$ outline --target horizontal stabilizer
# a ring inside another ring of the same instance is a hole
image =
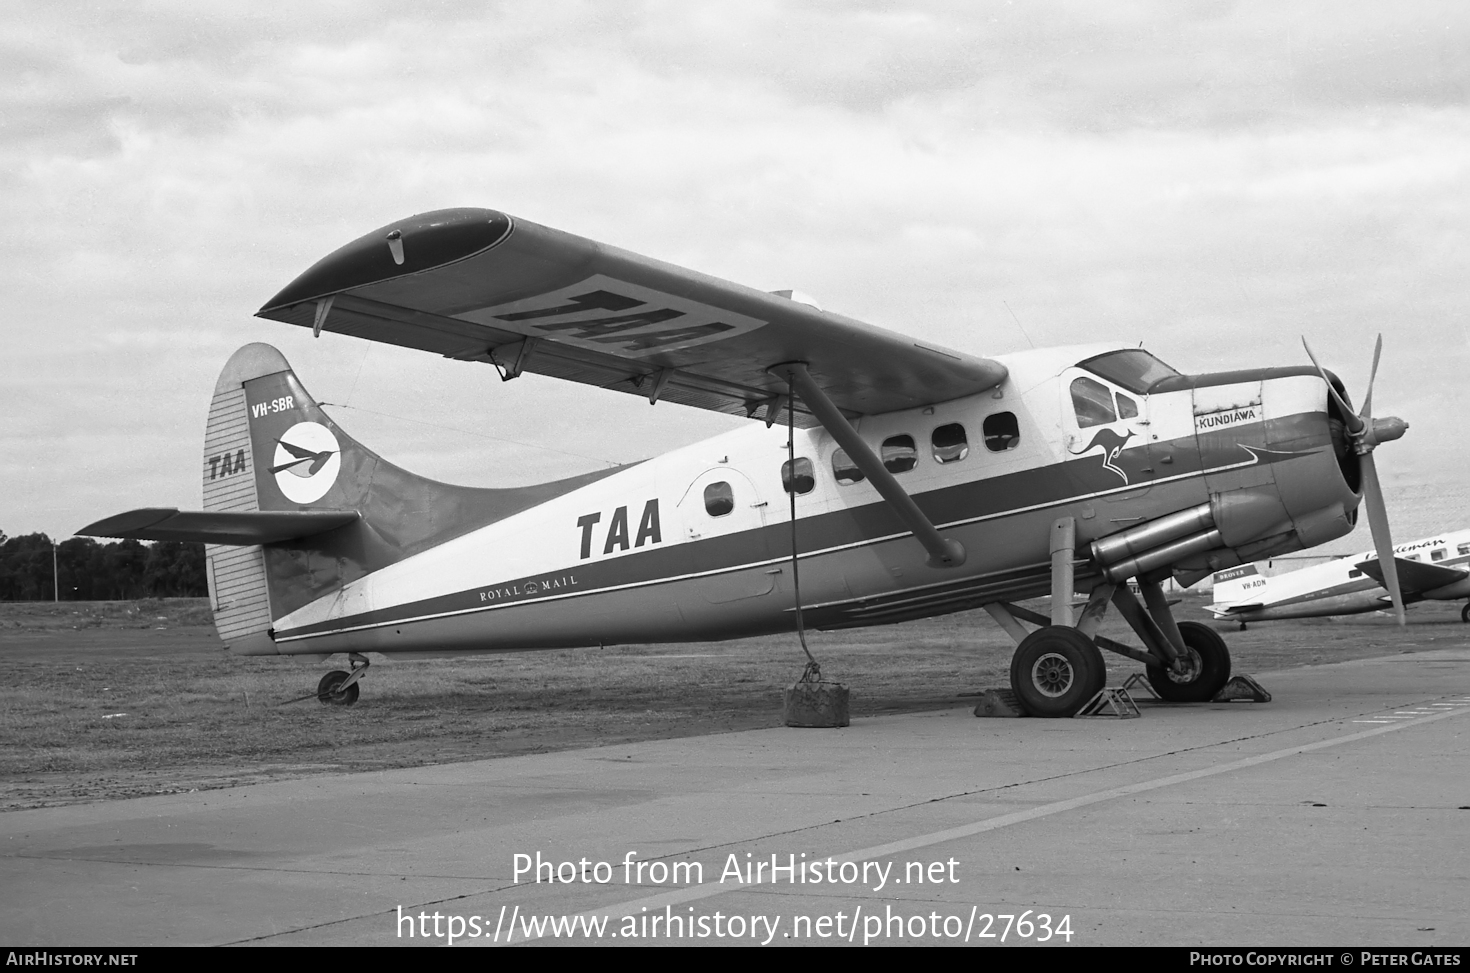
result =
[[[1225,617],[1231,614],[1237,614],[1261,609],[1265,607],[1264,603],[1258,602],[1252,603],[1239,603],[1216,607],[1214,606],[1205,606],[1218,617]]]
[[[158,541],[187,541],[226,545],[259,545],[282,542],[317,535],[352,523],[360,519],[357,511],[320,510],[304,511],[181,511],[171,508],[144,508],[105,518],[78,531],[78,535]]]
[[[1444,567],[1403,558],[1395,558],[1400,589],[1403,593],[1410,594],[1433,590],[1456,582],[1466,577],[1466,572],[1454,568]],[[1377,559],[1370,559],[1356,564],[1357,568],[1380,584],[1384,584],[1383,572]]]

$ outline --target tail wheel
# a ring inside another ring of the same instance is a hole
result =
[[[1101,653],[1089,638],[1073,628],[1048,626],[1031,633],[1019,645],[1011,662],[1011,685],[1024,709],[1033,716],[1051,718],[1072,716],[1105,686],[1106,672]]]
[[[324,675],[318,685],[317,698],[323,705],[351,706],[357,701],[360,691],[359,683],[355,682],[343,689],[338,689],[349,678],[349,673],[339,670],[335,670]]]
[[[1150,666],[1147,670],[1147,677],[1151,686],[1164,700],[1172,702],[1203,702],[1211,700],[1230,678],[1231,663],[1228,649],[1222,637],[1208,626],[1197,622],[1180,622],[1178,626],[1187,649],[1185,670],[1182,674],[1170,668]]]
[[[1462,608],[1461,615],[1462,622],[1470,623],[1470,602],[1466,602],[1468,603]]]

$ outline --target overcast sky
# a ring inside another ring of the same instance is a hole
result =
[[[346,3],[77,5],[10,0],[0,13],[0,297],[5,312],[0,531],[66,537],[96,518],[140,506],[200,507],[198,460],[212,384],[229,353],[250,340],[274,343],[347,431],[416,473],[482,486],[527,483],[637,459],[738,426],[739,420],[530,376],[502,385],[492,369],[254,319],[255,309],[318,258],[371,229],[418,211],[482,205],[763,289],[800,288],[832,311],[983,355],[1088,340],[1140,341],[1183,371],[1305,362],[1302,334],[1361,398],[1376,332],[1386,340],[1374,405],[1412,423],[1408,437],[1379,451],[1399,540],[1470,522],[1465,506],[1470,238],[1470,7],[1463,3],[993,2]]]

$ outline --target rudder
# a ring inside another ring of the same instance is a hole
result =
[[[240,654],[272,654],[278,651],[271,632],[274,622],[376,570],[617,472],[613,468],[527,488],[476,488],[446,484],[413,474],[387,461],[345,434],[308,394],[280,351],[258,342],[239,349],[226,363],[215,389],[206,432],[203,471],[205,513],[261,511],[301,524],[310,516],[330,521],[332,512],[348,513],[349,519],[322,527],[307,525],[301,534],[249,546],[207,545],[208,573],[217,629],[232,650]]]
[[[1211,609],[1224,611],[1232,605],[1244,603],[1251,599],[1247,592],[1261,587],[1263,583],[1255,564],[1246,564],[1214,574],[1213,595]]]
[[[208,512],[247,512],[261,510],[258,482],[261,469],[252,439],[251,412],[247,384],[291,369],[278,350],[261,342],[240,347],[228,360],[216,384],[207,421],[203,459],[203,507]],[[232,649],[243,654],[272,653],[276,650],[269,636],[272,620],[263,548],[259,545],[243,546],[206,544],[206,565],[210,599],[218,634]]]

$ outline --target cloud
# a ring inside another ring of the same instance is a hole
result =
[[[1363,385],[1374,333],[1388,332],[1376,402],[1415,423],[1392,457],[1422,477],[1442,476],[1459,454],[1453,394],[1470,364],[1464,323],[1470,112],[1466,112],[1467,16],[1457,5],[777,3],[740,4],[283,4],[268,8],[163,4],[86,11],[33,3],[7,7],[0,75],[0,286],[10,324],[7,421],[49,456],[67,449],[111,494],[48,482],[44,466],[6,472],[9,529],[62,531],[128,504],[194,503],[203,409],[219,367],[235,346],[254,339],[278,343],[319,396],[402,418],[344,411],[343,424],[390,458],[434,476],[490,484],[564,475],[730,429],[732,420],[529,378],[502,386],[489,370],[254,321],[253,310],[318,258],[371,228],[416,211],[481,204],[764,289],[796,287],[859,319],[985,354],[1100,338],[1142,341],[1187,370],[1303,361],[1297,336],[1305,331],[1356,389]],[[563,453],[514,445],[527,428]]]

